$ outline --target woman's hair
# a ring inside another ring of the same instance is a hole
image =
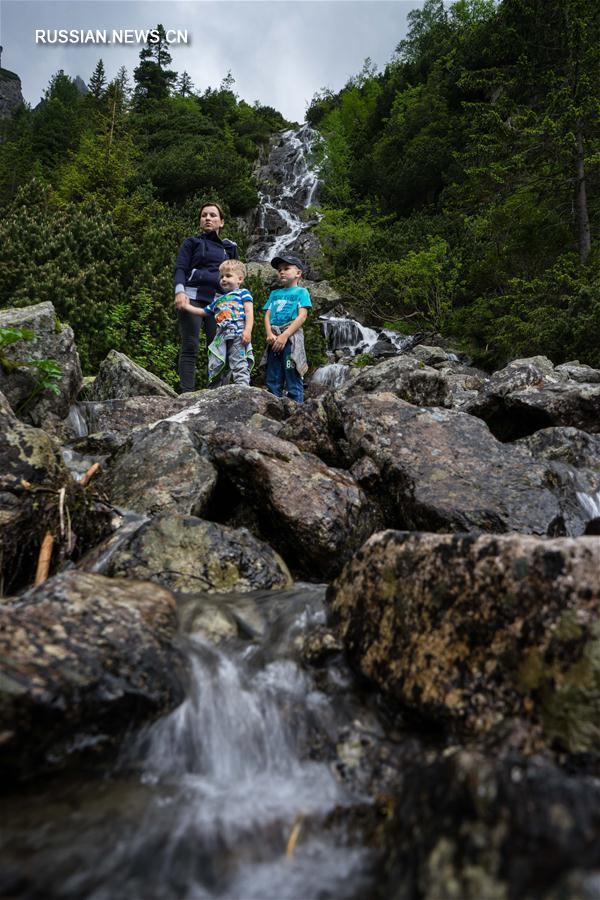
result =
[[[209,201],[202,204],[199,213],[199,219],[203,210],[207,207],[213,206],[218,209],[221,219],[223,220],[225,219],[223,211],[219,203],[213,201]]]
[[[233,259],[234,260],[226,260],[220,264],[219,269],[220,273],[229,272],[234,272],[246,278],[246,266],[242,261]]]

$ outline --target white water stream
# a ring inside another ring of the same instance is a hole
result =
[[[364,714],[367,727],[375,727],[357,699],[344,663],[333,661],[321,671],[320,681],[302,664],[299,649],[306,632],[325,623],[324,586],[300,585],[288,590],[209,599],[217,608],[247,616],[249,605],[265,623],[262,638],[230,640],[227,646],[213,646],[196,630],[198,621],[206,621],[206,597],[185,600],[182,622],[192,633],[182,636],[189,662],[189,682],[186,699],[178,709],[126,743],[116,772],[96,780],[89,774],[74,786],[54,786],[50,800],[36,792],[29,802],[19,796],[8,810],[2,849],[5,871],[20,871],[14,883],[0,880],[14,900],[43,897],[52,900],[306,900],[367,897],[374,878],[372,854],[347,837],[344,827],[326,824],[328,817],[365,799],[351,794],[336,771],[334,748],[344,730]],[[22,865],[31,855],[36,866]]]

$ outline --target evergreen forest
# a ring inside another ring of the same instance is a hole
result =
[[[488,0],[427,1],[409,16],[409,31],[382,72],[369,63],[336,94],[325,87],[311,100],[306,118],[322,134],[321,270],[368,322],[408,331],[429,330],[451,337],[481,365],[494,368],[515,357],[546,354],[556,363],[572,359],[600,367],[600,114],[600,5],[593,0]],[[182,238],[197,231],[197,206],[208,198],[223,203],[228,223],[224,234],[246,247],[243,220],[258,203],[252,167],[270,135],[288,124],[275,109],[238,99],[232,77],[200,93],[186,74],[173,72],[166,39],[142,49],[132,82],[124,69],[109,83],[100,59],[83,94],[63,71],[54,75],[38,107],[22,106],[0,124],[0,307],[52,300],[60,317],[74,328],[85,372],[93,373],[110,348],[117,348],[174,385],[177,343],[171,281],[175,252]]]

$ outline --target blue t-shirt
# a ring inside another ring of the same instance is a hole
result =
[[[266,303],[263,308],[264,311],[270,310],[270,322],[271,326],[286,326],[296,318],[300,308],[311,308],[312,305],[308,289],[298,286],[286,288],[279,288],[272,291]]]
[[[221,332],[233,336],[242,335],[246,317],[244,303],[253,301],[252,295],[244,288],[240,288],[222,295],[217,295],[213,301],[205,307],[206,311],[213,314],[218,328]]]

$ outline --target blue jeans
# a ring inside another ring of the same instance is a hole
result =
[[[285,385],[289,397],[299,403],[304,402],[304,392],[303,379],[298,373],[290,357],[291,345],[288,340],[281,353],[275,353],[270,346],[267,352],[266,385],[269,392],[279,397],[283,396],[283,389]]]

